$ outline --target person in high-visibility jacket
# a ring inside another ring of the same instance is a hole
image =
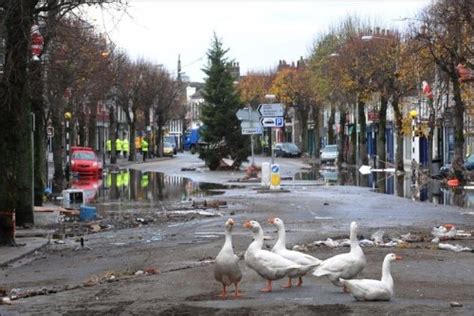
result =
[[[120,156],[120,154],[122,150],[122,140],[119,138],[117,138],[116,141],[116,152],[117,156]]]
[[[135,139],[135,145],[136,151],[137,153],[141,153],[141,139],[143,139],[139,136],[138,135]]]
[[[148,143],[145,138],[142,138],[141,143],[141,148],[143,159],[143,161],[146,161],[146,157],[148,154]]]
[[[149,181],[149,177],[148,173],[144,173],[143,175],[142,173],[140,184],[141,184],[141,188],[144,188],[148,187]]]
[[[122,149],[123,157],[126,158],[127,158],[129,151],[129,142],[127,138],[124,138],[122,141]]]
[[[111,150],[112,146],[111,145],[111,139],[107,139],[106,144],[106,149],[108,157],[110,158]]]

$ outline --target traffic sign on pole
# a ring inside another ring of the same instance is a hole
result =
[[[262,117],[261,120],[262,126],[265,127],[283,127],[284,125],[284,121],[283,117]]]
[[[259,121],[260,119],[260,117],[258,113],[250,108],[242,108],[244,109],[239,109],[236,114],[238,120],[245,121]]]
[[[279,103],[274,103],[276,104],[260,104],[257,109],[257,112],[263,117],[282,117],[284,114],[284,110],[283,104]]]

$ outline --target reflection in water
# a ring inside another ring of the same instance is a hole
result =
[[[162,173],[154,172],[143,172],[131,169],[117,172],[108,173],[106,176],[105,186],[103,187],[104,195],[110,200],[121,200],[136,201],[140,200],[157,201],[182,201],[187,200],[192,197],[201,197],[211,194],[207,191],[214,189],[222,189],[226,186],[194,182],[189,179],[176,176],[169,176]]]
[[[454,205],[466,208],[474,208],[474,190],[454,189],[443,187],[441,181],[429,178],[417,179],[412,179],[409,173],[402,175],[396,175],[392,173],[381,173],[365,175],[358,174],[354,168],[346,168],[338,169],[332,166],[324,166],[319,169],[315,168],[309,172],[303,172],[295,175],[294,180],[321,180],[330,185],[357,185],[371,188],[376,192],[395,195],[418,201],[427,202],[437,204]]]
[[[107,209],[128,209],[137,207],[137,201],[142,207],[146,204],[151,208],[157,208],[162,202],[173,201],[185,201],[191,198],[201,198],[214,193],[210,190],[221,189],[226,189],[224,185],[193,182],[189,179],[176,176],[168,176],[162,173],[152,172],[143,172],[131,169],[111,172],[106,174],[103,180],[91,178],[79,179],[74,179],[71,183],[71,188],[84,190],[85,202],[89,204],[107,204]]]

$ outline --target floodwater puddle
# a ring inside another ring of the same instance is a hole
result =
[[[317,180],[322,181],[327,185],[351,185],[371,188],[375,192],[394,195],[418,201],[446,205],[453,205],[464,208],[474,208],[474,186],[467,186],[463,188],[454,188],[443,185],[442,180],[428,178],[421,182],[414,181],[408,171],[405,175],[397,176],[392,173],[382,173],[362,175],[353,168],[351,169],[347,168],[337,169],[336,166],[329,166],[325,165],[320,168],[316,168],[295,174],[294,180]]]

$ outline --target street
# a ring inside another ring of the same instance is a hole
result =
[[[474,217],[462,208],[418,202],[394,196],[374,193],[367,188],[348,186],[326,186],[317,181],[288,181],[281,183],[289,192],[263,193],[258,190],[260,183],[241,183],[225,190],[224,194],[206,197],[207,201],[217,200],[226,201],[226,205],[217,209],[207,208],[211,216],[196,213],[192,216],[177,218],[170,215],[148,223],[137,223],[135,227],[123,229],[104,229],[96,233],[84,235],[84,248],[79,245],[78,238],[67,238],[59,244],[54,240],[47,246],[2,268],[0,279],[0,289],[22,293],[36,293],[13,301],[11,305],[0,305],[0,315],[129,315],[257,315],[307,315],[311,314],[334,315],[440,315],[444,314],[471,315],[474,309],[474,257],[472,252],[456,252],[438,249],[437,245],[430,242],[433,237],[430,232],[433,227],[448,223],[468,233],[474,232]],[[333,286],[328,279],[307,275],[301,288],[282,289],[285,279],[275,281],[273,293],[260,293],[267,282],[245,264],[243,254],[252,240],[251,233],[243,227],[245,221],[251,219],[258,221],[264,227],[265,247],[271,248],[276,240],[276,229],[266,222],[269,217],[279,217],[286,223],[288,249],[295,245],[321,260],[350,250],[346,247],[333,247],[316,245],[315,241],[348,239],[350,222],[356,221],[360,228],[359,239],[370,239],[372,234],[383,229],[385,243],[409,233],[416,238],[393,247],[369,246],[363,247],[368,263],[359,278],[380,279],[381,267],[384,256],[392,252],[404,258],[391,264],[395,288],[394,298],[388,302],[358,302],[350,295]],[[244,177],[244,171],[208,171],[197,157],[186,153],[170,159],[132,165],[127,167],[146,171],[163,172],[169,175],[186,177],[199,182],[228,183]],[[222,287],[213,278],[213,261],[224,243],[224,222],[231,217],[236,221],[233,234],[234,252],[242,258],[239,263],[243,276],[241,283],[243,297],[239,299],[217,297]],[[283,176],[291,176],[310,167],[301,159],[278,158]],[[473,236],[443,242],[474,248]],[[188,209],[192,201],[176,201],[167,206],[171,209]],[[129,216],[141,217],[146,210],[136,203],[136,213]],[[257,164],[270,158],[257,157]],[[452,302],[459,302],[462,307],[451,307]]]

